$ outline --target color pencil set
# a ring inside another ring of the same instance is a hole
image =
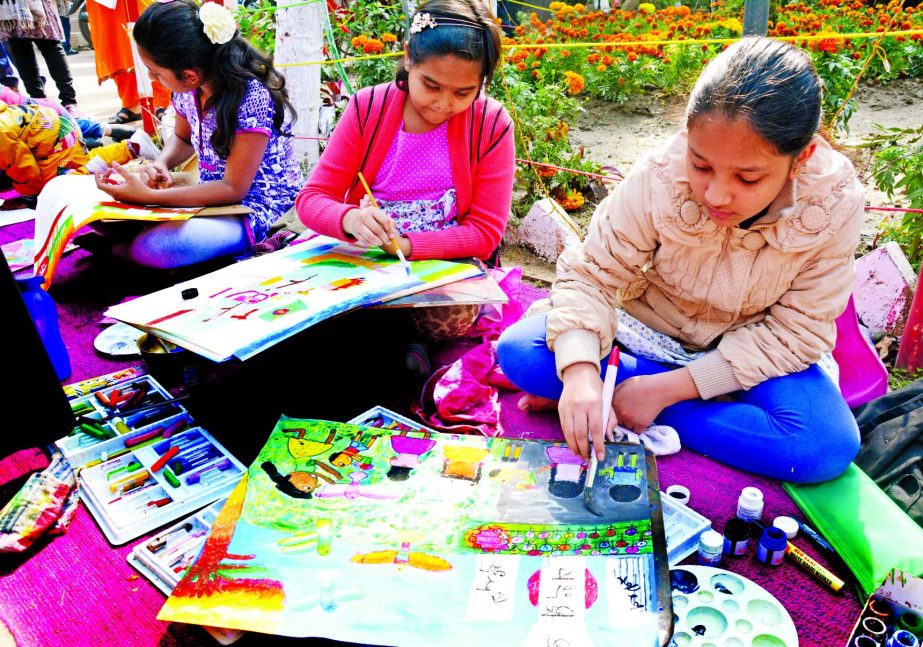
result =
[[[78,476],[81,497],[111,543],[118,545],[135,538],[229,494],[244,473],[245,467],[201,427],[193,427],[164,439],[149,439],[126,450],[116,452],[107,459],[81,469]]]

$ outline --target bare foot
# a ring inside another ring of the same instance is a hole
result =
[[[518,408],[523,411],[532,412],[551,410],[556,409],[559,401],[530,394],[525,394],[518,402]]]

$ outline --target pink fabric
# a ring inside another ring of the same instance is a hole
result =
[[[393,140],[372,187],[373,193],[379,201],[402,201],[435,200],[441,198],[446,192],[454,187],[450,159],[447,122],[426,133],[409,133],[404,130],[402,124]]]
[[[485,306],[468,336],[482,338],[482,343],[469,350],[453,363],[437,370],[426,383],[416,414],[432,428],[459,433],[479,432],[490,437],[502,434],[498,388],[515,389],[496,363],[496,341],[504,330],[521,318],[525,308],[521,301],[522,283],[522,268],[515,267],[508,269],[494,269],[489,271],[509,298],[508,304]]]

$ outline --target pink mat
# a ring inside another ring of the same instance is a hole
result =
[[[0,556],[0,620],[8,626],[20,646],[131,645],[136,647],[217,644],[201,628],[158,622],[155,617],[165,598],[124,560],[134,542],[119,548],[110,547],[86,510],[81,508],[67,534],[40,542],[24,556]],[[71,380],[85,379],[138,363],[136,356],[120,361],[94,352],[91,341],[100,330],[98,318],[106,306],[128,295],[150,292],[133,274],[127,284],[116,287],[102,275],[95,273],[84,251],[77,251],[65,257],[52,292],[62,312],[62,333],[70,350],[74,373]],[[748,557],[723,563],[724,567],[751,579],[779,598],[794,619],[802,645],[830,647],[843,644],[861,608],[851,589],[835,596],[790,563],[777,568],[764,567]],[[685,449],[678,455],[658,461],[662,489],[675,482],[691,489],[690,507],[712,519],[719,530],[734,513],[739,490],[748,484],[762,488],[766,502],[764,519],[798,512],[794,504],[782,490],[780,483],[734,470]],[[532,439],[560,439],[560,430],[553,412],[526,416],[515,407],[519,394],[501,394],[501,421],[506,435]],[[20,471],[40,466],[31,456],[22,456],[24,460],[0,462],[0,483],[13,479]],[[0,244],[31,235],[30,223],[0,229]],[[435,366],[453,360],[468,346],[456,342],[434,357]],[[809,543],[797,539],[798,545],[827,566]],[[526,285],[523,296],[530,302],[543,292]],[[265,637],[245,637],[241,643],[266,643]],[[843,575],[842,567],[830,566]]]

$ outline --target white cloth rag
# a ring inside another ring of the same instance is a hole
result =
[[[682,446],[677,432],[674,428],[665,425],[652,425],[640,435],[621,426],[617,426],[613,432],[616,441],[639,443],[656,456],[664,456],[678,453]]]

